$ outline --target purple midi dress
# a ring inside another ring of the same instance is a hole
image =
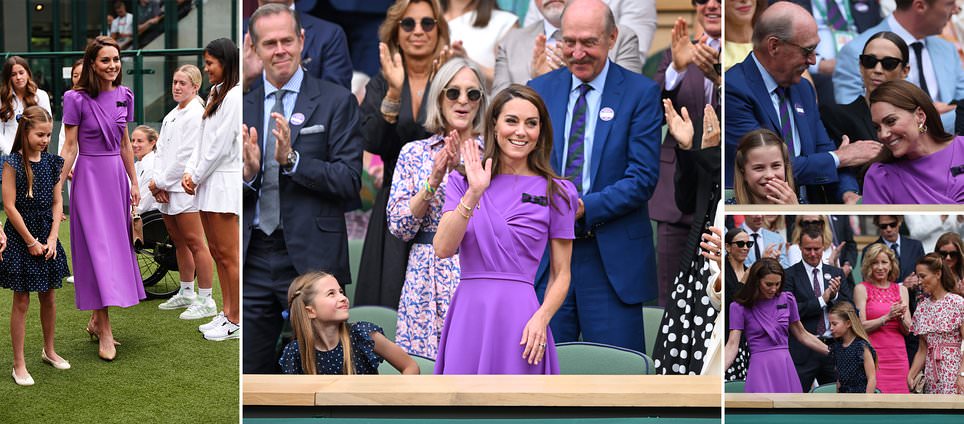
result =
[[[790,324],[799,321],[799,314],[794,296],[788,292],[782,292],[771,299],[759,300],[749,309],[736,302],[730,305],[730,329],[744,331],[750,353],[750,360],[744,391],[748,393],[801,393],[801,384],[788,348],[789,328]]]
[[[63,119],[65,125],[78,127],[78,142],[79,150],[73,175],[70,202],[70,234],[72,267],[75,279],[76,307],[82,310],[101,309],[110,306],[128,307],[137,304],[146,297],[138,266],[131,243],[130,216],[130,183],[120,152],[121,143],[128,122],[133,121],[133,94],[127,87],[119,86],[110,91],[102,92],[93,100],[84,92],[72,90],[65,93]]]
[[[531,366],[523,357],[524,345],[520,345],[524,328],[540,305],[534,289],[535,274],[550,239],[573,239],[575,210],[579,201],[574,187],[569,181],[557,180],[566,196],[554,195],[552,207],[547,202],[547,182],[543,177],[507,175],[503,174],[493,178],[468,223],[465,235],[460,246],[461,280],[452,298],[445,320],[439,346],[435,374],[559,374],[559,367],[551,332],[547,329],[547,345],[543,361]],[[468,188],[466,177],[454,171],[449,177],[443,214],[456,208]]]
[[[864,178],[863,204],[959,204],[964,203],[964,161],[964,136],[957,136],[949,142],[947,146],[939,151],[917,159],[899,159],[889,163],[878,162],[871,165]]]

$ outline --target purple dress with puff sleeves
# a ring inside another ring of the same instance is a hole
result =
[[[523,357],[524,345],[519,345],[525,325],[540,306],[533,285],[537,268],[550,239],[573,239],[575,209],[579,199],[570,181],[556,180],[566,196],[554,195],[552,207],[547,202],[547,180],[543,177],[500,174],[494,177],[469,222],[459,249],[461,265],[461,280],[451,301],[442,332],[435,369],[435,374],[559,374],[559,367],[552,335],[547,327],[546,354],[540,363],[530,366]],[[449,177],[443,214],[456,208],[468,188],[466,177],[454,171]]]
[[[73,174],[70,201],[70,234],[72,266],[75,278],[76,306],[82,310],[101,309],[110,306],[126,307],[138,304],[146,296],[131,242],[130,217],[130,182],[120,152],[123,135],[127,130],[127,122],[133,121],[133,93],[126,86],[119,86],[109,91],[102,92],[94,99],[85,92],[73,90],[65,93],[63,119],[65,125],[78,127],[78,154]]]

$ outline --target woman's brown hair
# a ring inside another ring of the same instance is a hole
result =
[[[94,71],[94,63],[101,49],[107,47],[112,47],[116,49],[119,55],[121,50],[117,42],[111,37],[102,35],[97,37],[87,46],[83,59],[83,68],[77,84],[74,89],[80,91],[84,91],[92,98],[96,98],[100,92],[100,87],[99,78]],[[112,88],[121,85],[123,72],[121,65],[117,76],[111,84]]]
[[[437,31],[436,45],[433,55],[437,56],[443,47],[447,46],[449,43],[450,32],[448,24],[443,15],[442,8],[437,0],[398,0],[386,11],[386,16],[378,31],[379,36],[379,40],[387,45],[391,55],[400,52],[398,32],[400,22],[409,6],[416,3],[427,3],[432,10],[433,17],[436,21],[435,27]],[[404,61],[404,53],[402,57]]]
[[[950,244],[954,245],[958,253],[957,265],[950,269],[954,274],[957,279],[964,278],[964,242],[958,234],[953,232],[948,232],[941,235],[935,244],[934,251],[938,254],[941,247]],[[943,255],[941,255],[941,259],[943,260]]]
[[[25,108],[18,127],[11,150],[11,152],[20,152],[22,164],[27,180],[27,198],[33,198],[33,170],[24,147],[28,145],[27,138],[29,131],[41,123],[52,123],[53,120],[50,114],[43,108],[39,106],[32,106]]]
[[[8,121],[14,118],[14,100],[16,95],[15,90],[11,81],[13,72],[14,65],[21,65],[25,70],[28,76],[28,80],[25,88],[25,92],[22,100],[24,109],[38,104],[38,100],[36,95],[38,87],[33,78],[32,72],[28,64],[25,59],[19,56],[10,56],[4,63],[0,76],[0,110],[0,120],[4,121]]]
[[[744,173],[744,168],[746,165],[746,157],[751,150],[761,147],[770,146],[775,146],[779,148],[784,162],[784,178],[786,182],[792,190],[796,190],[793,176],[792,167],[786,143],[773,131],[766,129],[757,129],[746,134],[740,139],[736,153],[735,161],[733,185],[735,198],[738,204],[751,204],[753,198],[745,180]]]
[[[331,274],[320,272],[309,272],[294,279],[289,288],[288,292],[289,316],[295,338],[298,344],[303,374],[317,374],[317,368],[315,358],[315,344],[317,337],[314,331],[311,320],[306,310],[307,306],[311,305],[317,293],[316,283],[326,278],[334,278]],[[342,346],[343,356],[343,374],[350,375],[355,374],[352,359],[352,345],[350,339],[349,326],[347,321],[339,324],[339,338]]]
[[[570,208],[568,196],[555,180],[563,178],[555,173],[550,164],[550,156],[553,144],[553,136],[551,119],[544,103],[539,94],[529,87],[518,84],[512,84],[497,94],[493,99],[484,119],[484,133],[485,146],[482,162],[489,158],[493,159],[491,172],[493,180],[501,171],[501,148],[497,140],[498,135],[495,129],[500,115],[505,104],[514,99],[519,99],[527,101],[536,107],[539,115],[540,134],[534,150],[530,152],[526,159],[529,169],[537,175],[545,178],[547,182],[547,196],[551,207],[560,210],[554,203],[554,199],[557,195],[565,199]]]
[[[932,273],[936,274],[940,272],[940,280],[942,288],[949,293],[954,293],[961,295],[957,290],[957,282],[952,271],[950,269],[939,253],[932,252],[920,258],[916,263],[917,266],[923,266]]]
[[[759,299],[762,279],[768,275],[775,274],[780,276],[780,286],[778,289],[778,293],[782,291],[785,280],[785,276],[784,269],[776,259],[767,257],[758,260],[752,265],[747,273],[747,280],[743,286],[734,297],[734,301],[747,308],[752,308]]]
[[[871,105],[880,102],[884,102],[892,105],[896,108],[914,114],[919,107],[924,112],[925,116],[924,126],[933,139],[938,143],[947,143],[953,139],[954,135],[946,132],[942,123],[940,115],[937,111],[929,95],[915,85],[905,80],[895,80],[883,83],[871,93],[869,101]],[[896,160],[890,150],[885,147],[874,161],[889,162]]]

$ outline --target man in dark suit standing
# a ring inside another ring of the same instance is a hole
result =
[[[832,306],[840,302],[852,302],[853,288],[843,283],[844,274],[841,269],[822,263],[822,254],[826,250],[821,227],[812,227],[803,228],[800,244],[803,260],[787,269],[784,290],[792,293],[796,300],[801,322],[806,330],[828,344],[834,342],[830,332],[829,311]],[[810,390],[815,379],[820,385],[836,381],[834,362],[829,356],[823,356],[800,343],[795,337],[790,337],[789,347],[804,393]]]
[[[790,153],[794,178],[799,187],[806,186],[798,195],[801,201],[812,203],[856,203],[859,198],[857,181],[853,170],[845,168],[861,165],[873,159],[882,148],[881,144],[872,140],[853,141],[837,147],[829,137],[820,119],[813,87],[807,82],[801,82],[801,75],[815,60],[814,51],[820,40],[815,21],[808,11],[793,3],[784,1],[775,3],[765,10],[754,27],[753,38],[753,52],[742,62],[731,67],[726,74],[725,102],[727,110],[725,121],[726,162],[725,185],[732,188],[736,152],[740,138],[748,132],[761,128],[769,129],[780,135],[786,143]]]
[[[658,175],[658,150],[661,122],[660,89],[652,80],[627,70],[608,60],[607,53],[617,38],[615,20],[608,6],[598,0],[575,0],[567,6],[562,19],[562,43],[568,65],[528,82],[545,100],[552,121],[554,138],[550,162],[556,172],[573,181],[580,195],[575,226],[576,239],[573,244],[572,281],[567,299],[550,323],[556,342],[576,341],[581,333],[584,340],[621,346],[639,351],[643,350],[642,302],[656,297],[652,231],[646,204],[653,192]],[[537,294],[544,295],[548,273],[545,256],[537,272]]]
[[[306,75],[299,64],[304,38],[291,10],[283,5],[271,4],[259,8],[249,20],[254,50],[265,64],[262,85],[244,96],[245,141],[244,145],[243,252],[244,264],[243,317],[245,324],[243,373],[274,373],[277,367],[276,345],[283,323],[282,312],[287,306],[287,288],[297,275],[316,270],[329,272],[343,285],[350,281],[347,239],[344,212],[358,206],[362,147],[357,103],[353,95],[341,86]]]
[[[691,149],[696,152],[701,150],[703,115],[704,106],[711,103],[718,111],[719,103],[718,90],[721,77],[714,68],[714,64],[719,64],[719,53],[722,31],[722,8],[719,0],[709,0],[701,4],[693,2],[696,12],[696,21],[704,31],[695,44],[690,40],[685,20],[679,18],[673,29],[673,42],[670,49],[665,52],[655,80],[662,90],[662,97],[670,99],[678,112],[685,106],[694,126],[694,134]],[[665,307],[672,285],[681,265],[681,256],[686,256],[685,261],[690,260],[688,251],[684,250],[693,220],[692,215],[682,213],[676,205],[677,142],[668,131],[660,149],[660,174],[654,194],[649,203],[650,217],[657,222],[658,240],[657,246],[659,305]]]

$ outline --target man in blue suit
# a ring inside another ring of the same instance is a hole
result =
[[[811,14],[793,2],[776,2],[765,10],[754,27],[753,38],[753,52],[742,62],[733,66],[726,74],[725,102],[726,186],[732,187],[735,156],[740,138],[746,133],[761,128],[767,128],[782,136],[791,154],[793,173],[801,198],[811,203],[856,203],[859,198],[857,181],[853,170],[844,168],[862,165],[874,158],[881,149],[881,144],[870,140],[864,140],[841,144],[839,149],[829,137],[820,119],[813,87],[807,82],[801,82],[801,75],[815,60],[814,51],[819,42],[816,24]]]
[[[935,102],[937,109],[942,115],[942,122],[945,130],[954,132],[955,106],[950,103],[964,98],[964,68],[953,44],[939,37],[946,24],[956,10],[955,0],[896,0],[896,11],[880,23],[864,32],[843,47],[838,54],[837,65],[833,76],[835,97],[838,104],[849,104],[864,92],[858,61],[868,37],[882,31],[892,31],[902,38],[910,49],[909,65],[911,70],[906,79],[926,91]]]
[[[282,311],[287,308],[287,288],[295,276],[311,271],[327,271],[343,285],[350,281],[347,238],[344,213],[359,206],[362,143],[357,102],[348,90],[338,85],[309,76],[299,64],[304,40],[291,10],[281,5],[272,4],[261,7],[251,16],[253,45],[265,65],[261,85],[245,95],[243,118],[246,129],[244,146],[243,241],[244,274],[243,319],[245,324],[243,369],[245,373],[274,373],[277,367],[276,345],[283,325]]]
[[[652,231],[646,203],[652,195],[657,181],[661,116],[660,89],[652,80],[631,72],[608,60],[607,53],[618,37],[615,21],[609,7],[598,0],[575,0],[568,5],[562,19],[563,51],[569,65],[530,81],[529,85],[543,97],[552,118],[554,136],[551,163],[556,172],[572,180],[580,193],[572,258],[572,283],[566,300],[550,323],[556,342],[576,341],[582,333],[583,340],[611,344],[643,352],[642,302],[657,297]],[[544,293],[548,274],[545,257],[537,274],[537,291],[541,298]]]
[[[304,33],[304,44],[302,50],[301,64],[305,69],[308,75],[338,84],[350,90],[353,70],[346,35],[340,26],[333,23],[310,15],[301,11],[295,11],[295,15]],[[250,43],[251,37],[246,33],[245,42],[245,85],[248,90],[257,88],[261,81],[261,71],[264,66],[251,49]],[[274,3],[282,4],[291,8],[295,0],[260,0],[259,5]],[[243,31],[249,32],[245,21]]]

